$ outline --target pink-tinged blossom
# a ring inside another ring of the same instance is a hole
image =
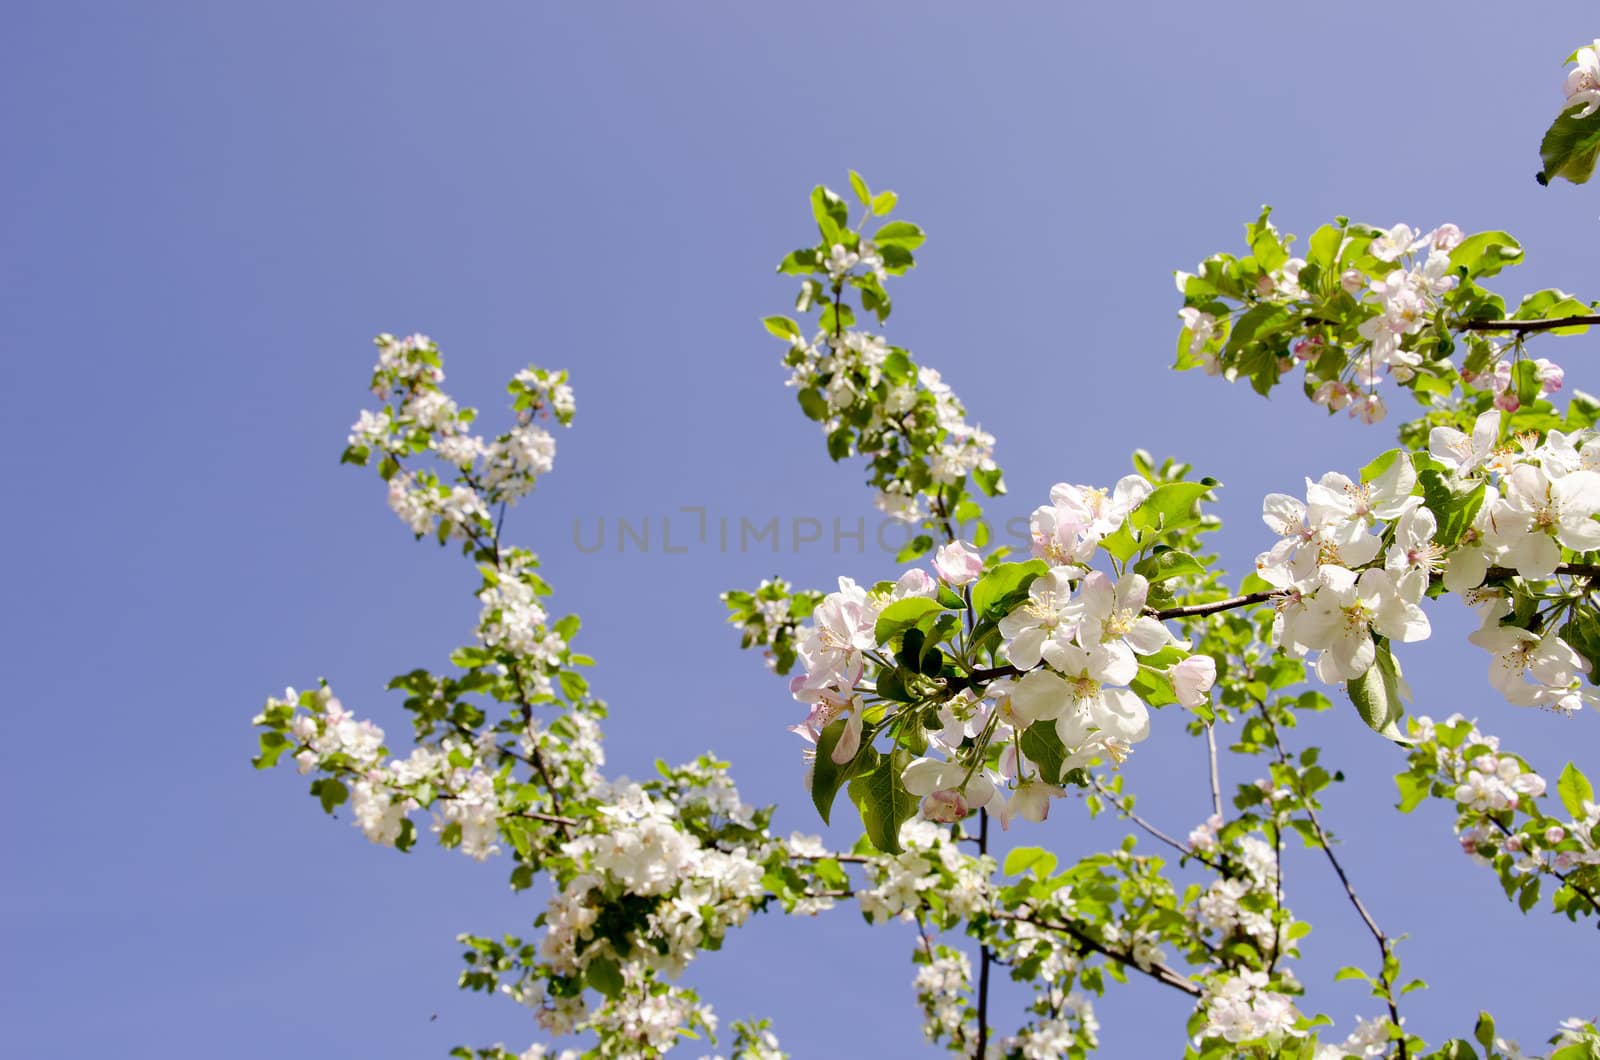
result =
[[[1563,110],[1580,107],[1572,116],[1579,119],[1589,117],[1600,105],[1600,39],[1596,39],[1592,45],[1579,48],[1574,57],[1576,67],[1568,73],[1564,86],[1565,94]]]
[[[968,585],[981,577],[984,568],[983,557],[976,551],[961,541],[953,541],[938,549],[932,566],[940,579],[952,586],[957,587]]]
[[[1426,244],[1426,237],[1420,238],[1409,226],[1402,223],[1394,226],[1373,239],[1369,246],[1370,253],[1381,261],[1393,262]]]
[[[807,669],[806,685],[813,687],[839,682],[846,687],[854,684],[861,672],[862,652],[876,648],[874,633],[875,615],[869,605],[866,592],[850,578],[840,577],[838,591],[827,595],[813,612],[811,625],[806,628],[797,645],[797,654]]]
[[[1215,660],[1208,654],[1194,654],[1174,665],[1168,672],[1168,676],[1180,705],[1192,710],[1209,701],[1209,693],[1216,680],[1217,670]]]

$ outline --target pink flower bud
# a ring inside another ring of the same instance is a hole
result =
[[[954,541],[937,550],[933,565],[935,572],[949,585],[958,587],[973,583],[983,574],[983,557],[962,542]]]

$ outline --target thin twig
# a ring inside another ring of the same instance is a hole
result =
[[[1091,777],[1090,781],[1095,790],[1108,799],[1117,807],[1118,812],[1152,837],[1178,851],[1186,857],[1199,862],[1205,865],[1224,876],[1232,876],[1227,867],[1211,860],[1188,845],[1177,840],[1157,827],[1134,811],[1130,804],[1119,801],[1120,797],[1105,786],[1098,777]]]
[[[1408,1051],[1403,1031],[1399,1031],[1401,1023],[1394,983],[1390,976],[1388,967],[1393,955],[1393,944],[1380,928],[1354,889],[1344,868],[1333,851],[1331,844],[1309,797],[1303,792],[1297,792],[1319,844],[1345,891],[1346,895],[1370,933],[1379,945],[1382,959],[1379,977],[1392,1024],[1399,1033],[1398,1044],[1398,1060],[1408,1060]],[[1280,762],[1287,765],[1291,762],[1268,709],[1262,703],[1262,713],[1277,749]]]

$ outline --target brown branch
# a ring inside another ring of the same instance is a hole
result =
[[[1080,947],[1100,954],[1120,964],[1194,997],[1202,997],[1203,989],[1163,962],[1153,962],[1147,967],[1139,965],[1130,955],[1107,946],[1072,924],[1050,922],[1019,914],[998,912],[993,915],[998,919],[1027,923],[1042,928],[1063,933],[1074,939]]]
[[[1471,332],[1500,332],[1531,333],[1577,326],[1600,325],[1600,315],[1578,315],[1566,317],[1538,320],[1473,320],[1460,322],[1457,326],[1460,330]]]
[[[1250,593],[1207,603],[1160,609],[1145,608],[1144,613],[1160,620],[1201,616],[1212,614],[1269,601],[1280,595],[1282,590],[1269,590]]]

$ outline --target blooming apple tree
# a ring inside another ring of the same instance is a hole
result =
[[[884,335],[893,284],[915,266],[925,235],[853,172],[849,198],[819,186],[809,200],[818,237],[779,264],[798,284],[794,316],[767,317],[803,414],[821,425],[832,460],[861,462],[880,510],[909,526],[908,543],[883,581],[804,592],[779,579],[723,595],[731,621],[788,683],[810,800],[825,823],[847,803],[864,833],[848,851],[771,830],[773,811],[742,801],[725,764],[709,754],[641,782],[609,777],[576,616],[559,615],[535,554],[502,537],[507,515],[554,466],[555,428],[572,424],[575,402],[565,373],[530,367],[509,383],[510,425],[492,437],[446,391],[439,347],[423,336],[380,336],[372,389],[380,407],[361,412],[342,459],[379,471],[391,506],[412,534],[458,547],[471,566],[479,620],[443,670],[417,669],[393,678],[414,728],[405,744],[349,711],[327,684],[273,698],[258,717],[261,767],[292,760],[328,813],[344,805],[369,840],[404,852],[426,835],[477,860],[503,859],[513,888],[545,896],[528,935],[467,936],[460,985],[526,1004],[553,1045],[458,1047],[455,1057],[657,1057],[692,1040],[747,1058],[785,1056],[766,1021],[741,1021],[718,1040],[719,1018],[679,974],[754,914],[834,915],[850,904],[871,924],[903,924],[926,1038],[964,1057],[1085,1057],[1098,1041],[1093,998],[1134,979],[1190,998],[1188,1057],[1517,1057],[1486,1012],[1467,1036],[1431,1046],[1405,1027],[1401,953],[1368,911],[1337,855],[1320,800],[1339,772],[1294,737],[1301,717],[1349,701],[1360,721],[1401,748],[1400,810],[1437,798],[1454,806],[1461,845],[1525,912],[1543,903],[1574,922],[1600,914],[1600,803],[1578,764],[1547,774],[1465,718],[1406,717],[1402,646],[1428,638],[1439,597],[1455,595],[1476,611],[1489,684],[1507,704],[1573,714],[1600,703],[1600,401],[1568,388],[1564,370],[1531,344],[1600,324],[1595,306],[1556,290],[1534,291],[1512,307],[1485,284],[1523,256],[1508,233],[1370,226],[1340,218],[1315,230],[1300,257],[1266,211],[1246,228],[1246,253],[1215,255],[1181,274],[1177,367],[1247,382],[1263,396],[1293,379],[1312,403],[1376,424],[1406,392],[1421,410],[1366,467],[1329,471],[1261,502],[1266,531],[1254,571],[1230,583],[1210,550],[1215,481],[1136,452],[1133,473],[1104,486],[1063,481],[1033,510],[1026,552],[993,542],[983,503],[1005,491],[994,443],[937,372]],[[1371,986],[1370,1016],[1343,1028],[1312,1009],[1294,967],[1309,927],[1287,905],[1282,854],[1289,843],[1320,850],[1372,944],[1370,965],[1339,972]],[[1159,724],[1188,733],[1210,759],[1209,800],[1171,832],[1142,817],[1117,768]],[[1586,180],[1600,151],[1600,42],[1573,55],[1565,105],[1542,148],[1547,176]],[[1068,864],[1040,845],[990,857],[991,827],[1034,833],[1069,792],[1092,814],[1115,813],[1133,829],[1113,848]],[[1020,1021],[1001,1027],[990,1007],[990,979],[1001,971],[1031,992]],[[1600,1029],[1573,1017],[1550,1040],[1560,1060],[1600,1055]],[[1495,728],[1515,728],[1515,714],[1485,703]]]

